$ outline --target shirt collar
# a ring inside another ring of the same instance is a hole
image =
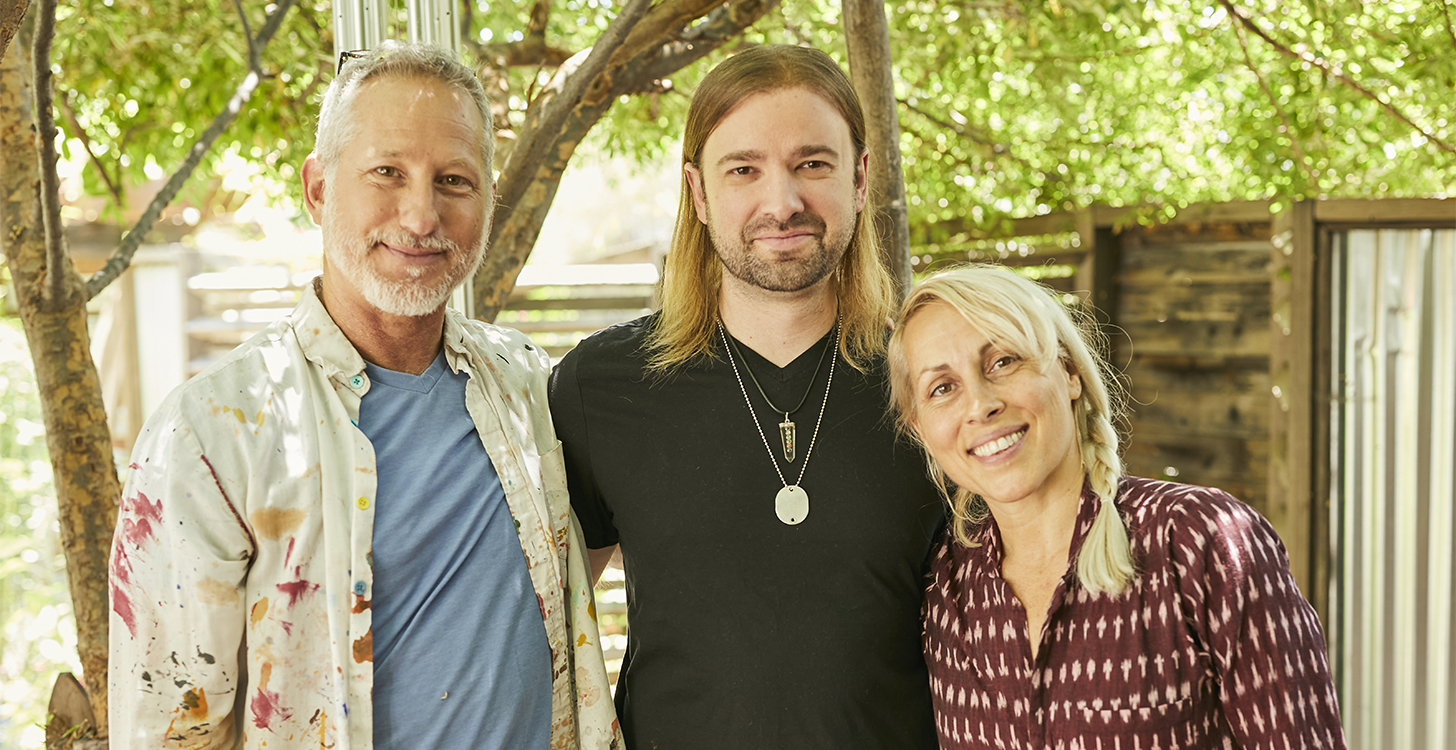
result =
[[[328,313],[321,300],[322,276],[317,276],[304,290],[303,297],[290,316],[292,327],[307,360],[320,367],[327,377],[347,383],[364,372],[365,361]]]
[[[322,276],[320,275],[305,287],[303,297],[291,314],[291,324],[307,359],[323,369],[326,376],[358,388],[352,381],[356,376],[364,376],[365,361],[329,314],[322,302]],[[447,364],[453,373],[458,373],[464,366],[467,370],[470,353],[466,343],[465,317],[457,310],[446,308],[443,343]]]

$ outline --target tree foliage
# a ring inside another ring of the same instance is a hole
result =
[[[69,157],[85,156],[89,164],[83,173],[86,193],[110,196],[113,214],[141,209],[130,191],[171,172],[233,94],[235,85],[248,72],[248,35],[256,35],[273,6],[255,2],[241,2],[246,29],[236,4],[219,0],[140,2],[136,0],[83,0],[58,8],[55,55],[58,119],[66,139]],[[252,162],[262,176],[258,186],[279,194],[282,186],[296,181],[297,169],[311,149],[316,98],[333,74],[330,4],[307,0],[297,3],[262,56],[264,80],[220,142],[205,154],[197,175],[182,196],[205,209],[225,210],[233,196],[215,192],[217,167],[232,154]]]
[[[1049,0],[1037,4],[979,0],[908,0],[887,4],[896,63],[912,227],[966,219],[975,224],[1102,203],[1128,205],[1317,196],[1425,195],[1450,193],[1456,185],[1456,144],[1456,38],[1445,2],[1330,0],[1144,0]],[[57,43],[62,94],[76,114],[67,135],[80,125],[104,169],[129,186],[143,182],[148,161],[166,170],[230,93],[229,85],[247,66],[242,27],[231,3],[141,3],[134,0],[86,0],[61,10]],[[467,2],[465,45],[496,97],[504,152],[557,65],[589,46],[621,8],[609,0],[482,2]],[[276,180],[269,189],[296,182],[296,166],[311,147],[316,98],[333,73],[329,4],[300,3],[264,57],[271,78],[210,158],[211,167],[230,149]],[[723,57],[720,52],[665,79],[652,91],[617,102],[584,145],[610,155],[672,158],[689,96],[702,72]],[[745,36],[744,41],[813,43],[845,59],[837,4],[789,0]],[[86,172],[87,192],[109,192],[98,168]],[[247,11],[256,29],[263,11],[255,5]]]
[[[69,623],[70,606],[58,534],[56,501],[42,424],[40,397],[18,323],[0,320],[0,747],[34,746],[44,714],[47,691],[56,671],[76,670],[74,625]]]
[[[897,59],[912,226],[944,222],[986,225],[1006,216],[1027,216],[1099,203],[1184,205],[1195,202],[1318,196],[1411,196],[1450,193],[1456,185],[1456,40],[1444,1],[1276,0],[1146,0],[1142,2],[1051,0],[1042,3],[912,0],[894,4],[890,17]]]

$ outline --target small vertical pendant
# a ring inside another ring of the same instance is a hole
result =
[[[788,415],[785,415],[785,420],[779,424],[779,428],[785,456],[786,460],[791,463],[795,460],[796,454],[796,430],[794,422],[788,419]]]

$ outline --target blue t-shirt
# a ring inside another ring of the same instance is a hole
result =
[[[498,477],[465,407],[466,373],[451,373],[442,352],[423,375],[417,376],[366,365],[372,385],[360,404],[359,426],[375,447],[378,478],[372,550],[373,569],[374,743],[376,748],[545,748],[549,745],[551,712],[551,656],[540,609],[512,517]]]

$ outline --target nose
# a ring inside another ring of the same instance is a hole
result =
[[[401,191],[400,202],[398,209],[400,228],[422,237],[431,235],[438,229],[440,218],[436,192],[433,185],[427,182],[413,181]]]
[[[776,170],[771,172],[763,182],[765,192],[762,197],[762,212],[782,223],[806,209],[801,193],[800,186],[794,175],[789,170]]]
[[[965,406],[965,421],[969,423],[983,423],[991,420],[1004,411],[1006,405],[996,389],[987,383],[973,381],[962,386],[965,392],[963,402]]]

